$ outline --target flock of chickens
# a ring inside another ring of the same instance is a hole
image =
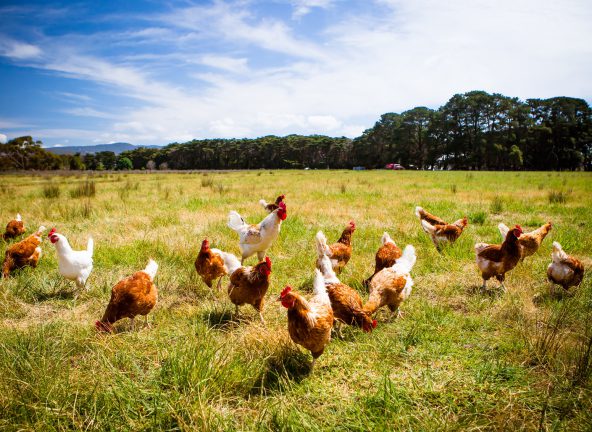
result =
[[[329,342],[333,327],[340,337],[342,324],[357,326],[369,333],[378,323],[373,317],[377,310],[386,306],[392,315],[399,315],[401,303],[410,295],[413,283],[410,273],[416,261],[415,247],[408,245],[402,251],[385,231],[382,237],[381,245],[376,254],[374,272],[363,284],[369,288],[369,297],[365,304],[355,289],[341,282],[337,275],[346,266],[352,255],[352,237],[356,229],[355,223],[350,221],[335,244],[330,244],[321,230],[315,236],[317,255],[312,296],[307,299],[287,285],[277,299],[287,309],[288,331],[293,341],[311,352],[314,364]],[[238,316],[240,306],[248,304],[255,308],[264,324],[263,309],[272,271],[272,260],[265,254],[280,234],[281,224],[288,217],[284,194],[280,195],[274,203],[259,202],[269,214],[257,225],[248,224],[236,211],[231,211],[228,218],[228,226],[239,235],[240,261],[234,254],[211,248],[208,239],[203,240],[194,268],[210,289],[217,279],[217,289],[221,288],[223,277],[229,276],[228,294]],[[524,234],[519,224],[511,229],[501,223],[498,227],[504,242],[497,244],[476,243],[475,248],[476,262],[483,279],[483,290],[489,278],[496,277],[504,291],[505,274],[510,271],[522,260],[536,252],[551,228],[550,222],[535,230]],[[124,318],[130,318],[133,330],[135,316],[143,315],[147,326],[147,315],[157,303],[158,293],[154,280],[159,265],[150,259],[145,269],[119,282],[112,288],[111,297],[103,316],[95,325],[98,331],[113,332],[113,323]],[[86,250],[74,251],[65,236],[52,229],[47,236],[57,251],[60,274],[83,289],[93,268],[93,239],[89,238]],[[34,234],[7,248],[2,268],[2,277],[8,277],[13,270],[27,266],[36,267],[42,253],[41,244],[45,227],[41,226]],[[553,242],[552,261],[547,270],[548,279],[566,290],[581,283],[585,269],[580,261],[566,254],[558,242]],[[452,244],[459,238],[468,223],[466,216],[450,224],[419,207],[414,210],[423,228],[439,251],[444,244]],[[21,216],[17,215],[16,219],[9,222],[3,237],[6,242],[25,234],[25,227]],[[257,253],[258,263],[253,266],[245,266],[243,261]]]

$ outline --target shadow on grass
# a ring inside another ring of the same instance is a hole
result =
[[[310,276],[301,283],[297,288],[298,291],[302,293],[307,293],[312,294],[313,292],[313,285],[314,277]]]
[[[540,292],[534,295],[532,300],[534,305],[542,305],[560,301],[567,299],[572,298],[576,295],[574,291],[567,291],[562,288],[555,288],[551,291],[547,290],[548,291]]]
[[[47,291],[42,290],[36,291],[31,293],[33,300],[36,301],[41,302],[49,300],[69,300],[74,299],[78,297],[80,293],[78,289],[64,286],[53,290]]]
[[[210,311],[203,313],[202,317],[204,321],[209,328],[218,330],[229,331],[238,327],[241,322],[247,321],[251,321],[251,318],[243,315],[235,316],[231,310],[225,309],[216,310]]]
[[[482,289],[482,285],[473,285],[468,287],[466,291],[468,295],[485,297],[494,298],[500,297],[504,295],[504,292],[502,288],[496,285],[495,288],[489,287],[484,290]]]
[[[286,347],[281,348],[280,350],[267,360],[265,367],[255,382],[249,393],[252,395],[266,395],[271,392],[282,392],[288,389],[292,383],[298,384],[312,372],[311,367],[311,356],[301,351],[295,347]]]

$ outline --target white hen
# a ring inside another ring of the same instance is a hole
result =
[[[87,250],[79,251],[74,251],[71,247],[66,237],[58,233],[54,227],[47,236],[54,245],[58,254],[59,270],[61,275],[66,279],[74,281],[78,288],[83,288],[93,268],[93,255],[94,243],[92,237],[89,237],[87,244]]]
[[[282,221],[286,219],[287,215],[286,205],[282,201],[278,208],[270,213],[263,221],[256,225],[249,225],[244,220],[236,211],[229,212],[228,226],[233,230],[239,234],[240,241],[239,246],[241,250],[241,266],[245,259],[257,253],[259,261],[262,261],[266,254],[267,249],[269,249],[279,234]]]

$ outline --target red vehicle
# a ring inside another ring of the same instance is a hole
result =
[[[406,169],[401,165],[396,163],[390,163],[385,166],[385,169],[394,170],[402,170]]]

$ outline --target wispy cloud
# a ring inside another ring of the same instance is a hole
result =
[[[245,58],[236,58],[224,56],[214,55],[204,55],[201,59],[202,64],[216,68],[225,70],[230,72],[241,73],[247,72],[248,68],[247,64],[248,60]]]
[[[126,141],[137,143],[162,143],[208,137],[241,137],[293,133],[323,133],[356,137],[386,111],[401,111],[419,105],[435,107],[445,102],[453,93],[481,89],[522,97],[546,97],[564,94],[592,99],[592,51],[591,4],[583,0],[569,0],[565,3],[501,0],[494,4],[456,0],[443,3],[435,0],[378,0],[354,11],[346,8],[347,2],[312,0],[294,0],[285,4],[284,19],[257,9],[258,2],[242,1],[170,8],[164,13],[141,16],[131,28],[57,36],[33,35],[28,39],[0,38],[0,54],[11,61],[105,89],[130,101],[123,106],[100,107],[94,94],[58,88],[55,94],[68,100],[71,106],[54,108],[55,112],[81,118],[102,120],[101,129],[51,128],[17,128],[44,139],[74,137],[91,142]],[[297,32],[320,9],[331,9],[332,20],[313,35]]]
[[[76,116],[85,117],[90,117],[106,119],[112,119],[117,118],[115,114],[103,112],[90,107],[78,107],[76,108],[64,109],[63,112],[69,114]]]
[[[17,41],[7,37],[3,37],[0,34],[0,55],[15,60],[23,60],[34,59],[40,57],[42,53],[41,49],[37,46],[27,43]]]
[[[314,8],[318,8],[327,9],[334,4],[334,0],[292,0],[292,4],[294,8],[293,15],[294,18],[300,18],[310,13]]]

